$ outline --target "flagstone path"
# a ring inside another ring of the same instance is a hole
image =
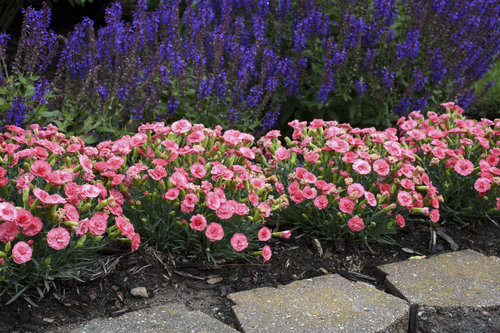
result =
[[[416,260],[411,260],[379,266],[379,277],[383,279],[389,294],[363,282],[353,282],[334,274],[298,281],[276,288],[261,288],[227,295],[235,303],[233,310],[240,324],[237,329],[244,332],[443,332],[500,333],[500,258],[485,256],[470,249]],[[148,309],[132,312],[116,318],[93,320],[71,331],[75,333],[156,332],[239,332],[234,329],[198,311],[189,311],[182,305],[170,303]]]

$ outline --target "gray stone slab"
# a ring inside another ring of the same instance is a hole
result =
[[[338,275],[328,275],[294,282],[288,285],[275,288],[260,288],[231,294],[227,297],[236,303],[233,310],[244,332],[248,333],[255,332],[379,332],[407,332],[408,327],[409,307],[408,303],[403,300],[385,293],[368,284],[349,281]]]
[[[471,250],[464,250],[435,256],[427,259],[411,260],[379,266],[378,269],[387,275],[385,281],[388,288],[394,293],[407,299],[411,306],[410,332],[500,332],[500,258],[486,256]]]
[[[132,312],[123,315],[115,318],[103,319],[95,319],[71,331],[71,333],[120,333],[124,332],[131,333],[157,333],[162,332],[167,333],[190,333],[194,332],[199,333],[210,333],[214,332],[233,333],[239,332],[223,323],[199,311],[188,311],[183,305],[172,303]]]

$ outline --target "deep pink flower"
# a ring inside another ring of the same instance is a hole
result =
[[[313,184],[317,181],[317,177],[312,173],[310,172],[306,172],[303,177],[303,179],[307,182],[311,184]]]
[[[432,222],[436,223],[438,222],[440,218],[440,214],[438,209],[434,209],[430,211],[429,216]]]
[[[205,139],[205,136],[203,132],[201,131],[193,131],[193,132],[189,134],[186,138],[186,142],[191,144],[201,142]]]
[[[487,178],[482,177],[477,179],[474,185],[474,187],[478,193],[484,193],[490,190],[491,186],[491,181]]]
[[[349,214],[351,214],[352,213],[355,206],[355,204],[350,198],[344,197],[339,200],[339,209],[343,212]]]
[[[290,195],[292,195],[296,193],[300,188],[300,185],[297,181],[293,181],[288,187],[288,191]]]
[[[31,223],[31,219],[33,218],[33,215],[28,211],[22,208],[17,212],[15,222],[18,226],[22,227]]]
[[[461,159],[457,161],[454,166],[454,170],[459,174],[463,176],[466,176],[472,173],[474,169],[474,164],[470,161],[466,159]]]
[[[235,206],[235,214],[239,215],[240,216],[244,216],[248,214],[249,213],[249,209],[248,206],[243,203],[236,203]]]
[[[203,231],[205,228],[207,224],[207,222],[205,218],[202,214],[199,214],[192,216],[190,220],[190,227],[195,230],[199,231]]]
[[[216,215],[221,219],[229,219],[232,217],[235,210],[235,202],[232,200],[228,201],[226,201],[220,204],[220,206],[216,211]]]
[[[317,209],[321,210],[327,207],[328,205],[328,200],[326,196],[324,195],[319,195],[321,196],[317,196],[314,201],[314,204]]]
[[[232,246],[234,250],[239,252],[242,251],[248,247],[248,243],[247,239],[245,235],[241,233],[235,233],[231,239],[231,246]]]
[[[48,175],[52,170],[52,168],[49,163],[43,160],[36,160],[32,165],[30,169],[30,172],[34,175],[38,177],[44,177]]]
[[[253,206],[257,206],[259,203],[259,197],[256,193],[252,192],[250,192],[248,196],[249,201]]]
[[[122,216],[116,216],[115,219],[115,223],[116,227],[120,230],[122,235],[131,240],[132,240],[135,234],[135,230],[133,225],[132,225],[128,219]]]
[[[0,224],[0,241],[6,243],[14,240],[16,236],[19,232],[19,228],[14,221],[10,221],[8,222],[4,222]]]
[[[212,242],[219,240],[221,240],[224,236],[224,232],[223,228],[220,224],[213,222],[206,227],[205,234],[208,239]]]
[[[267,261],[271,259],[272,253],[271,249],[269,245],[265,245],[262,249],[262,256],[264,261]]]
[[[302,191],[304,198],[308,199],[312,199],[316,198],[317,194],[317,190],[308,186],[306,186]]]
[[[380,159],[373,162],[373,170],[379,175],[383,177],[387,176],[389,174],[390,170],[389,164],[383,159]]]
[[[403,216],[399,214],[397,214],[396,217],[396,222],[399,227],[403,228],[405,225],[405,220]]]
[[[412,205],[413,201],[413,199],[411,195],[406,191],[400,190],[397,196],[398,202],[401,206],[408,207]]]
[[[90,232],[95,236],[99,236],[104,234],[106,231],[107,226],[107,222],[109,215],[105,213],[101,212],[96,212],[91,218],[88,224]]]
[[[303,194],[303,191],[299,190],[298,190],[293,193],[293,194],[290,198],[294,203],[299,204],[303,202],[305,198]]]
[[[221,206],[221,200],[218,195],[214,192],[208,192],[206,196],[206,203],[207,207],[215,211],[216,210]]]
[[[38,188],[33,189],[33,193],[42,203],[50,205],[61,204],[66,203],[66,200],[58,194],[56,193],[52,195],[50,195],[45,191]]]
[[[70,239],[70,235],[68,231],[61,227],[57,227],[59,228],[54,228],[49,231],[47,235],[47,244],[52,248],[56,250],[60,250],[66,248],[69,243]]]
[[[281,146],[276,150],[275,155],[275,156],[278,161],[282,161],[287,159],[290,157],[290,153],[287,149],[282,146]]]
[[[204,177],[206,175],[207,171],[205,167],[202,164],[198,163],[193,163],[195,164],[191,165],[190,170],[193,177],[200,179]]]
[[[357,216],[355,216],[348,220],[348,228],[353,231],[356,232],[358,232],[364,229],[364,223],[363,219]]]
[[[160,181],[165,177],[167,176],[167,173],[164,167],[162,166],[156,166],[155,169],[146,171],[148,172],[148,173],[151,177],[153,179],[156,181]]]
[[[31,260],[32,254],[32,249],[29,245],[29,244],[23,241],[20,241],[15,244],[12,250],[13,258],[14,262],[18,264],[22,264]]]
[[[270,239],[272,235],[270,229],[266,227],[263,227],[259,230],[258,235],[258,239],[261,241],[266,241]]]
[[[166,200],[174,200],[179,196],[180,190],[176,188],[172,188],[167,191],[167,192],[162,195],[162,198]]]
[[[132,239],[131,246],[131,250],[132,252],[136,251],[139,247],[141,243],[140,235],[137,233],[135,233]]]
[[[319,159],[319,154],[318,154],[314,152],[310,151],[304,155],[304,158],[307,162],[312,163],[317,163]]]

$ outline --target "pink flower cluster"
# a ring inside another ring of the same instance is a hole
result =
[[[345,226],[355,234],[363,230],[369,235],[371,229],[376,227],[379,234],[383,224],[389,234],[394,226],[405,227],[404,214],[419,212],[428,216],[436,223],[439,219],[439,198],[436,188],[422,168],[417,165],[414,151],[402,145],[394,127],[379,132],[373,128],[358,129],[346,124],[316,119],[310,123],[295,121],[288,124],[294,129],[292,140],[287,141],[287,148],[281,145],[277,131],[270,132],[259,141],[265,153],[269,167],[278,170],[288,170],[275,185],[277,193],[286,193],[293,204],[288,210],[298,209],[295,213],[284,212],[288,218],[297,219],[296,225],[323,223],[319,211],[328,211],[335,218],[327,223]]]
[[[419,156],[419,164],[428,170],[432,170],[433,180],[440,187],[440,191],[444,197],[444,205],[456,212],[466,210],[465,215],[472,219],[474,211],[482,218],[488,213],[499,216],[500,204],[500,120],[494,120],[482,119],[478,121],[465,118],[462,114],[463,110],[453,103],[443,103],[446,112],[439,115],[434,112],[428,112],[426,116],[417,111],[412,112],[407,117],[403,117],[398,121],[399,129],[401,133],[401,142]]]

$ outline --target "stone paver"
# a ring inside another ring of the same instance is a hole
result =
[[[388,288],[394,293],[405,298],[411,304],[410,332],[500,332],[500,258],[486,256],[471,250],[464,250],[435,256],[427,259],[411,260],[379,266],[378,269],[387,275],[385,281]]]
[[[227,295],[236,304],[233,309],[244,332],[352,332],[407,332],[408,327],[409,309],[408,303],[403,300],[385,293],[368,284],[349,281],[338,275],[328,275],[315,278],[298,281],[276,288],[261,288]]]
[[[238,331],[207,315],[199,311],[189,311],[183,306],[179,304],[166,304],[125,314],[116,318],[93,320],[71,331],[71,333],[120,333],[124,332],[131,333],[189,333],[193,332],[200,333],[211,333],[215,332],[228,333],[237,333]]]

